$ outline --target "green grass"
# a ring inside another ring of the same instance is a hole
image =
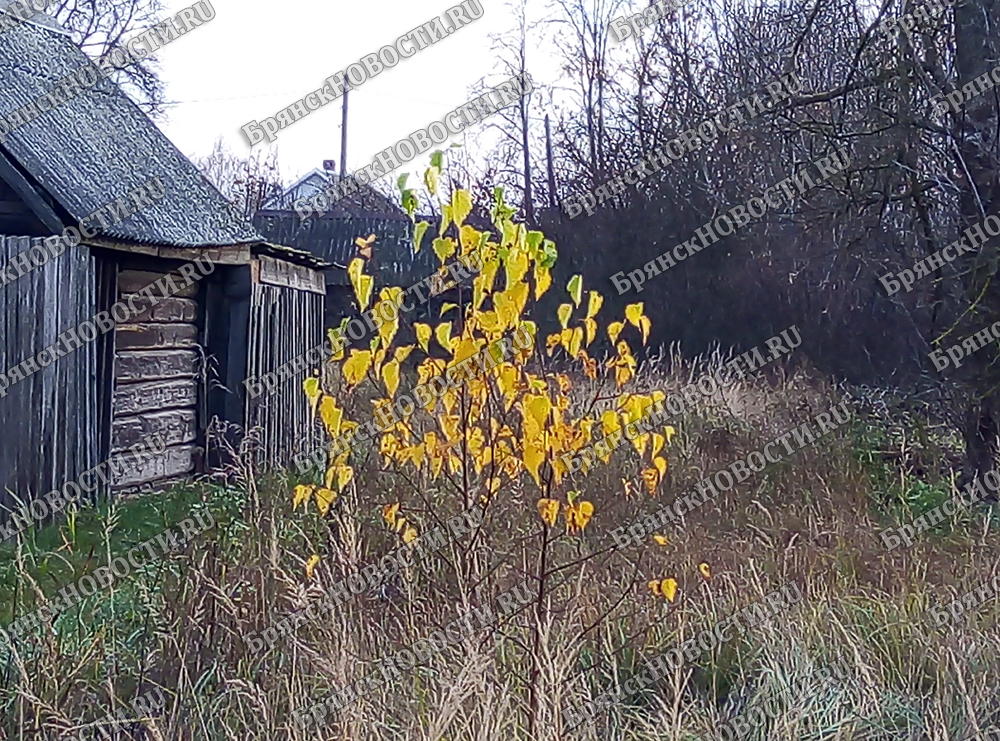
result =
[[[125,557],[130,549],[162,534],[200,511],[208,510],[217,522],[218,542],[235,546],[248,527],[239,515],[247,499],[244,492],[215,486],[178,486],[162,494],[132,499],[116,504],[104,503],[65,514],[54,521],[22,532],[24,569],[45,595],[51,597],[68,584],[117,557]],[[0,626],[13,620],[12,609],[18,598],[24,594],[25,585],[17,566],[17,539],[0,545]],[[158,559],[142,566],[138,571],[147,576],[161,571],[170,559]],[[123,582],[135,581],[132,574]]]

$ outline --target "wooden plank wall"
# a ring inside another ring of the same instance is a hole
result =
[[[0,520],[5,520],[7,508],[15,501],[8,489],[26,501],[62,485],[98,463],[97,359],[100,338],[59,359],[12,387],[0,402]],[[60,333],[76,326],[96,313],[94,258],[86,248],[78,246],[0,289],[0,370],[6,371],[55,342]],[[41,240],[24,237],[0,237],[0,266]]]
[[[324,298],[322,294],[254,282],[251,296],[247,348],[247,373],[249,377],[259,376],[304,353],[308,348],[318,345],[324,338],[323,318]],[[264,395],[255,399],[247,398],[245,429],[260,428],[261,444],[260,464],[269,470],[287,465],[295,453],[312,448],[320,441],[316,429],[309,424],[309,410],[302,386],[307,371],[303,371],[281,385],[273,396]]]
[[[124,472],[115,483],[115,489],[131,488],[147,483],[184,476],[196,472],[197,454],[200,357],[198,284],[193,284],[171,298],[159,300],[155,307],[146,299],[138,298],[135,303],[144,309],[128,323],[117,326],[115,341],[115,386],[113,406],[112,453],[120,451],[155,433],[162,433],[167,450],[162,455]],[[119,294],[124,298],[163,276],[164,270],[121,270],[118,279]]]

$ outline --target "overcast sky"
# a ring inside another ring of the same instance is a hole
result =
[[[187,156],[206,156],[220,136],[235,153],[246,154],[251,149],[240,128],[249,121],[265,119],[323,85],[325,78],[441,14],[457,1],[371,0],[352,2],[321,0],[211,0],[218,16],[157,53],[169,100],[178,102],[158,124]],[[493,85],[500,81],[489,35],[512,27],[510,12],[502,0],[481,0],[484,16],[364,83],[349,99],[348,170],[368,165],[376,154],[470,100],[469,88],[484,78]],[[260,143],[255,148],[276,147],[283,176],[288,181],[322,165],[323,159],[340,160],[341,100],[322,107],[279,133],[274,144]],[[168,14],[190,5],[193,0],[167,0]],[[409,169],[419,173],[427,158],[417,158]]]

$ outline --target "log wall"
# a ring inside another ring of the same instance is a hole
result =
[[[194,473],[199,465],[198,452],[201,357],[199,324],[201,308],[198,299],[199,284],[193,284],[171,298],[161,299],[154,306],[144,299],[136,300],[144,309],[127,324],[118,325],[115,338],[115,382],[111,444],[112,453],[119,452],[155,433],[162,433],[167,449],[164,454],[126,471],[114,482],[116,489],[129,488],[162,480],[182,477]],[[122,270],[118,276],[119,294],[124,298],[163,276],[164,272],[144,270]]]

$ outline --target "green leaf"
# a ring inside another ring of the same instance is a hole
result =
[[[425,180],[425,184],[431,194],[437,197],[439,184],[439,169],[435,167],[431,167],[426,170],[424,180]]]
[[[397,186],[400,191],[405,191],[406,183],[410,173],[403,173],[398,177],[397,182]]]
[[[550,240],[544,240],[541,259],[539,260],[539,264],[542,268],[551,269],[555,264],[558,254],[556,248],[555,243]]]
[[[373,354],[377,351],[378,346],[381,340],[380,336],[376,334],[372,339],[370,343],[370,349]]]
[[[540,231],[529,231],[526,236],[526,243],[532,255],[536,252],[543,241],[545,235]]]
[[[456,250],[455,242],[450,238],[436,238],[433,243],[433,250],[443,264],[447,258],[453,255]]]
[[[412,189],[408,189],[403,193],[402,200],[402,206],[405,212],[412,218],[418,206],[418,199],[415,193]]]
[[[431,166],[439,171],[443,168],[443,160],[444,152],[441,150],[437,150],[432,153],[430,158]]]
[[[578,274],[570,279],[567,286],[568,291],[576,307],[579,308],[582,298],[582,276]]]
[[[415,225],[414,234],[414,252],[418,253],[420,249],[423,237],[429,227],[429,223],[425,221],[421,221]]]

